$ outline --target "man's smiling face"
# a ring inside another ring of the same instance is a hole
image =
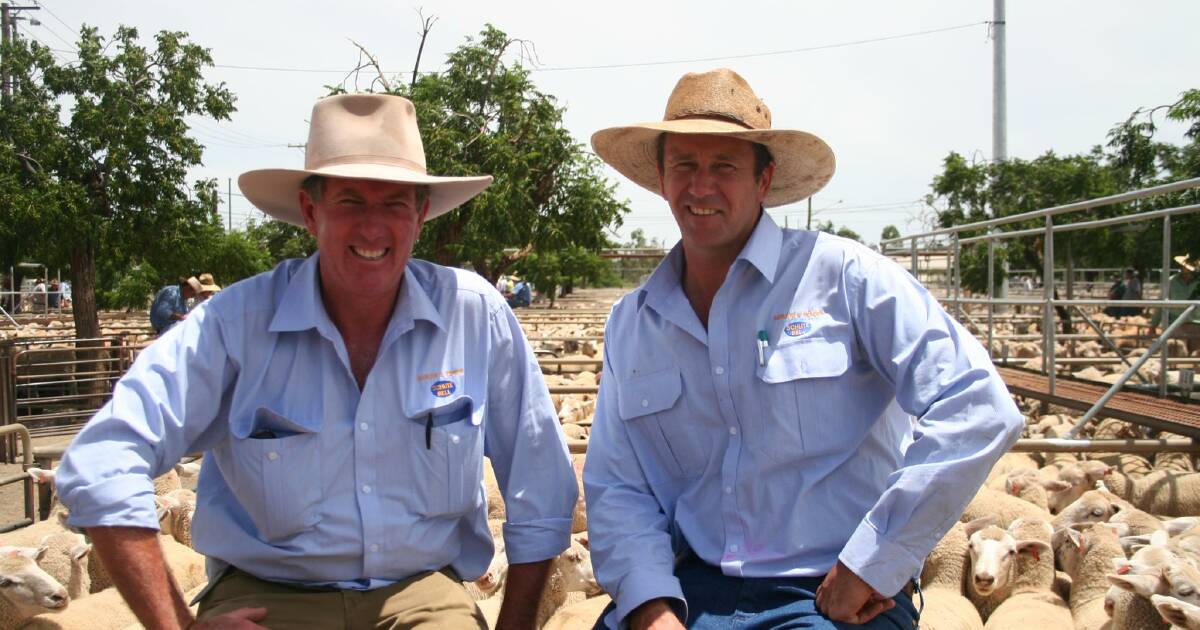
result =
[[[351,291],[360,296],[384,296],[398,289],[428,209],[428,197],[419,194],[416,185],[380,181],[337,178],[326,178],[320,198],[315,199],[305,190],[300,191],[300,203],[306,227],[315,237],[321,254],[320,264],[323,286],[326,290]]]

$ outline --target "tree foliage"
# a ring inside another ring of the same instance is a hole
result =
[[[882,229],[880,240],[887,240],[901,237],[899,229],[894,225],[887,225]]]
[[[3,50],[6,69],[17,79],[15,93],[0,111],[0,167],[15,166],[0,183],[6,206],[0,214],[0,236],[13,256],[35,256],[49,265],[70,265],[76,333],[82,337],[99,336],[96,295],[99,258],[110,266],[154,260],[153,266],[166,274],[185,264],[180,249],[199,242],[197,234],[220,227],[213,182],[199,183],[190,194],[185,181],[187,169],[200,163],[203,146],[189,135],[188,115],[227,119],[233,110],[234,97],[224,86],[205,83],[201,71],[212,63],[209,51],[189,41],[185,33],[164,31],[155,35],[153,47],[143,46],[134,28],[121,27],[108,39],[86,25],[80,32],[77,61],[61,62],[38,43],[17,39]]]
[[[1174,181],[1200,175],[1200,90],[1190,90],[1175,104],[1137,111],[1109,132],[1106,144],[1083,154],[1060,156],[1051,151],[1031,160],[1013,159],[998,163],[971,163],[955,152],[945,158],[942,172],[934,178],[928,202],[938,210],[937,220],[939,228],[976,222],[995,216],[1004,217]],[[1159,221],[1106,229],[1093,229],[1055,234],[1054,241],[1055,265],[1083,267],[1133,267],[1146,271],[1161,266],[1162,229]],[[1055,224],[1078,222],[1200,202],[1200,192],[1194,189],[1180,193],[1161,195],[1131,203],[1110,205],[1058,217]],[[1042,276],[1044,243],[1041,236],[998,240],[995,251],[998,268],[1002,260]],[[963,254],[963,284],[976,292],[986,290],[986,244],[978,243],[967,247]],[[1174,252],[1200,248],[1200,216],[1194,214],[1172,218]],[[1156,140],[1155,114],[1164,109],[1168,118],[1190,125],[1185,146],[1178,146]],[[1002,226],[1005,231],[1045,227],[1044,218]]]
[[[538,252],[546,262],[555,253],[582,249],[594,252],[608,245],[605,231],[619,226],[628,206],[615,198],[615,186],[602,177],[601,162],[571,137],[562,120],[563,110],[553,96],[540,91],[515,55],[521,43],[490,25],[447,56],[444,71],[420,75],[411,85],[398,84],[390,90],[415,102],[429,172],[441,175],[493,174],[495,181],[484,193],[457,209],[425,225],[414,254],[444,264],[467,264],[492,281],[525,257]]]

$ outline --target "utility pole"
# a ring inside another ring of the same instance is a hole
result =
[[[812,197],[810,196],[807,200],[807,217],[806,230],[811,230],[812,208]]]
[[[3,61],[7,62],[7,46],[16,40],[16,20],[19,19],[16,14],[22,11],[41,10],[39,6],[13,6],[6,2],[0,4],[0,29],[3,33],[0,37],[0,42],[3,46],[5,51],[5,57]],[[6,104],[12,93],[12,78],[5,62],[0,78],[0,96]],[[35,21],[30,22],[35,25],[39,23]]]
[[[228,226],[228,231],[232,231],[232,179],[230,176],[227,180],[227,200]]]
[[[994,19],[992,23],[993,49],[993,107],[994,111],[993,128],[993,160],[998,163],[1007,159],[1006,136],[1006,79],[1005,34],[1006,25],[1005,10],[1005,0],[994,0]]]

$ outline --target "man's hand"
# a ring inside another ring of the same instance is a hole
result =
[[[831,620],[856,624],[865,624],[883,612],[889,610],[895,606],[894,600],[879,593],[845,566],[839,560],[817,589],[816,600],[817,609]]]
[[[684,626],[665,599],[654,599],[641,604],[629,614],[630,630],[683,630]]]
[[[192,623],[186,630],[247,630],[264,629],[264,627],[254,622],[263,620],[267,614],[267,608],[242,608],[200,622]]]

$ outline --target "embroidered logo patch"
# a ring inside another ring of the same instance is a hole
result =
[[[440,398],[448,397],[456,391],[456,386],[454,382],[446,380],[439,380],[432,384],[430,390],[433,395]]]
[[[807,320],[793,320],[784,325],[784,331],[788,336],[795,337],[805,334],[811,330],[812,326]]]

